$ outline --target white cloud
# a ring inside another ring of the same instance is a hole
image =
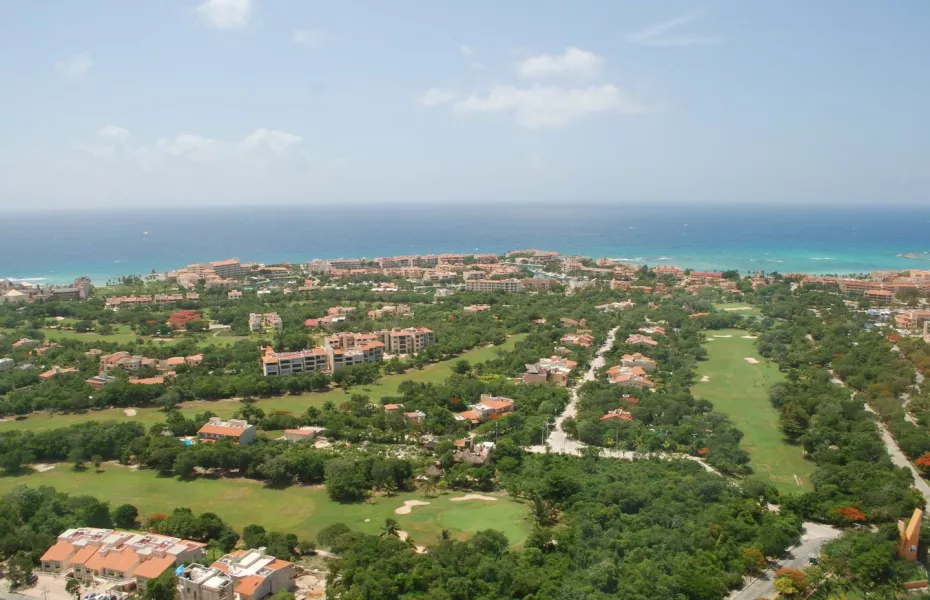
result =
[[[130,134],[129,130],[125,128],[113,125],[108,125],[97,131],[97,136],[104,140],[112,142],[122,142],[128,139]]]
[[[449,90],[437,88],[432,88],[416,99],[420,105],[427,107],[433,107],[448,103],[456,98],[456,94]]]
[[[630,98],[613,85],[594,86],[582,88],[568,88],[536,85],[530,88],[520,88],[510,85],[495,86],[484,96],[474,94],[454,104],[454,111],[464,114],[513,112],[520,124],[528,128],[557,127],[600,113],[636,114],[650,111],[649,107]]]
[[[302,140],[301,136],[277,130],[271,130],[263,128],[259,128],[244,138],[238,145],[245,150],[262,149],[267,149],[277,152],[282,152],[295,145],[299,144]]]
[[[91,67],[93,62],[90,56],[86,53],[81,53],[71,57],[55,63],[55,68],[64,78],[75,80],[83,78]]]
[[[251,0],[206,0],[196,8],[203,20],[212,26],[222,29],[231,29],[244,28],[248,23],[252,9]]]
[[[177,136],[172,140],[162,138],[157,142],[156,147],[168,154],[175,157],[195,162],[208,162],[212,160],[216,157],[219,144],[214,139],[191,134],[182,134]]]
[[[318,48],[330,44],[339,40],[340,36],[324,29],[314,28],[309,29],[302,29],[295,31],[292,36],[292,40],[295,44]]]
[[[574,47],[568,47],[563,54],[559,55],[544,54],[528,58],[518,65],[518,71],[524,77],[529,78],[570,77],[593,77],[599,73],[605,61],[603,57],[591,52]]]
[[[479,70],[483,69],[484,65],[473,58],[477,55],[477,51],[472,47],[464,44],[460,46],[459,50],[461,54],[472,68]]]
[[[676,35],[675,31],[684,25],[699,19],[703,15],[703,11],[696,11],[657,24],[627,36],[627,41],[638,45],[658,47],[677,47],[704,45],[717,45],[723,43],[723,37],[710,37],[687,35]]]

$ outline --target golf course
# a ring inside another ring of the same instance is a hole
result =
[[[375,401],[383,397],[397,394],[398,386],[405,381],[441,383],[452,373],[452,367],[457,360],[465,359],[474,364],[496,358],[498,350],[511,350],[526,334],[518,334],[510,337],[500,346],[489,346],[473,349],[451,359],[428,365],[421,369],[413,369],[403,374],[383,376],[377,383],[352,388],[348,394],[367,394]],[[13,429],[39,431],[63,427],[92,420],[137,422],[147,426],[164,420],[164,412],[156,406],[132,409],[114,408],[70,414],[35,414],[23,419],[8,419],[0,422],[0,430]],[[256,404],[265,411],[280,410],[293,413],[301,413],[311,406],[321,407],[327,401],[338,403],[346,401],[349,397],[344,389],[334,389],[327,392],[315,392],[261,399]],[[178,409],[188,417],[208,410],[223,418],[231,417],[240,407],[239,401],[220,400],[216,401],[189,401],[181,404]]]
[[[259,481],[240,478],[199,478],[187,481],[171,477],[159,477],[155,471],[134,469],[107,462],[99,474],[92,469],[76,472],[67,464],[59,464],[50,470],[14,477],[0,477],[0,494],[5,494],[17,485],[52,486],[58,491],[77,495],[88,494],[110,503],[111,509],[125,503],[134,504],[143,516],[159,513],[168,513],[175,508],[186,507],[197,513],[212,511],[240,532],[248,524],[260,524],[270,531],[292,532],[303,538],[314,539],[319,530],[340,521],[355,530],[377,534],[387,518],[394,518],[416,543],[425,545],[436,540],[444,528],[457,538],[466,538],[477,531],[490,528],[502,531],[514,545],[521,543],[529,531],[530,524],[527,506],[511,499],[505,494],[481,494],[485,499],[453,500],[467,495],[463,492],[451,492],[430,498],[419,492],[401,493],[391,497],[377,496],[366,502],[343,504],[330,500],[322,486],[293,486],[281,489],[269,488]],[[394,512],[412,499],[430,504],[414,507],[408,514]]]
[[[816,466],[805,459],[801,448],[785,443],[779,424],[779,414],[771,404],[768,396],[770,387],[784,378],[776,365],[762,358],[756,350],[754,337],[741,330],[706,331],[707,341],[704,346],[708,354],[708,360],[699,363],[696,374],[697,382],[692,389],[692,393],[711,402],[717,411],[727,415],[744,434],[741,445],[750,454],[750,465],[756,474],[767,479],[780,490],[785,492],[806,491],[811,489],[810,477]]]

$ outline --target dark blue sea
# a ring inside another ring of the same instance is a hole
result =
[[[99,284],[114,276],[170,270],[194,262],[231,258],[268,263],[342,257],[373,257],[415,253],[496,252],[532,247],[588,256],[619,258],[652,265],[669,264],[693,268],[843,274],[883,269],[930,268],[930,262],[896,257],[900,252],[930,252],[930,207],[916,207],[680,206],[591,206],[567,204],[563,206],[474,205],[463,207],[353,205],[331,208],[274,206],[133,211],[90,211],[0,214],[0,278],[30,279],[50,283],[68,282],[80,275],[88,275]]]

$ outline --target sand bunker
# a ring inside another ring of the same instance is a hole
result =
[[[137,415],[137,411],[132,408],[128,408],[123,411],[126,416],[135,416]]]
[[[449,499],[453,502],[473,500],[492,501],[496,501],[497,498],[489,496],[478,494],[468,494],[463,496]]]
[[[746,335],[742,336],[739,336],[743,339],[757,339],[757,336],[751,335]]]
[[[706,375],[702,377],[700,381],[703,382],[709,382],[710,380],[709,376],[706,376]]]
[[[32,467],[36,472],[40,473],[49,471],[55,468],[54,464],[39,463],[32,466]]]
[[[740,307],[734,307],[724,308],[724,311],[741,311],[750,310],[753,308],[749,306],[742,306]]]
[[[760,362],[756,359],[751,357],[745,357],[744,360],[748,363],[753,364],[757,364]]]
[[[733,336],[728,334],[726,335],[716,335],[716,334],[712,337],[717,338],[732,338]]]
[[[395,514],[403,515],[412,513],[413,507],[430,505],[430,502],[415,500],[409,500],[404,502],[404,505],[394,510]]]

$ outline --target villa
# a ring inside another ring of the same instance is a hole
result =
[[[599,419],[602,422],[614,422],[633,421],[634,419],[632,413],[622,408],[617,408],[609,411]]]
[[[650,337],[640,334],[631,334],[625,341],[626,344],[633,345],[638,345],[657,346],[658,342]]]
[[[293,563],[279,559],[265,553],[265,548],[238,550],[224,556],[208,567],[197,563],[190,564],[177,574],[177,588],[179,600],[259,600],[283,590],[292,590],[295,586],[294,580],[296,575]]]
[[[509,398],[492,396],[488,394],[481,394],[479,402],[471,406],[469,410],[460,413],[455,415],[455,419],[460,422],[468,422],[472,424],[478,424],[491,420],[495,420],[506,414],[513,412],[514,408],[514,401]]]
[[[202,443],[211,443],[222,440],[229,440],[239,445],[246,445],[256,440],[257,436],[257,428],[244,420],[238,419],[231,419],[227,421],[223,421],[218,417],[211,417],[208,422],[198,430],[198,440]]]

